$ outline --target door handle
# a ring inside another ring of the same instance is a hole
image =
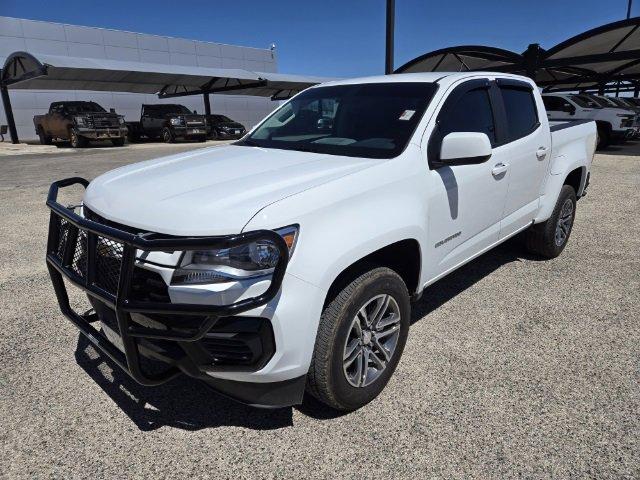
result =
[[[546,157],[547,149],[544,147],[539,147],[536,153],[537,158],[540,160],[544,159]]]
[[[497,164],[496,164],[492,170],[492,175],[494,176],[498,176],[507,171],[509,167],[509,165],[501,162]]]

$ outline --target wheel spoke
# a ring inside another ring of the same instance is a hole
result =
[[[387,350],[382,344],[379,339],[378,336],[374,335],[373,340],[373,342],[378,351],[380,351],[384,357],[384,361],[386,362],[390,360],[390,354]]]
[[[382,331],[386,328],[399,322],[400,321],[400,317],[393,312],[391,312],[386,318],[382,319],[379,320],[376,326],[376,330],[381,331]]]
[[[365,304],[358,312],[357,316],[360,329],[364,326],[368,326],[369,324],[369,317],[366,310],[366,306]]]
[[[373,363],[379,371],[382,371],[386,366],[386,361],[382,360],[374,351],[371,351],[370,356],[371,359]]]
[[[345,350],[345,354],[343,359],[344,361],[345,369],[352,364],[360,349],[360,341],[356,338],[351,341],[347,346]]]
[[[362,355],[358,358],[361,358],[360,368],[359,372],[360,376],[360,385],[366,385],[366,379],[368,374],[369,366],[370,350],[366,349],[362,349]]]
[[[375,336],[377,340],[380,340],[387,337],[400,329],[400,325],[397,323],[391,327],[381,332],[377,332]]]
[[[377,328],[378,323],[384,315],[388,309],[389,304],[391,296],[385,295],[379,298],[375,309],[371,316],[371,325],[375,328]]]

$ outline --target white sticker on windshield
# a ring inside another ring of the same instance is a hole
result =
[[[406,110],[400,115],[399,120],[402,120],[406,121],[410,120],[415,113],[415,111],[413,110]]]

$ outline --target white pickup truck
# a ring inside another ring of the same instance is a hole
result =
[[[277,109],[238,142],[125,166],[88,181],[76,177],[52,184],[47,203],[52,212],[46,259],[61,310],[90,341],[141,384],[156,386],[182,373],[204,380],[222,394],[254,406],[277,407],[301,403],[305,391],[334,408],[353,411],[380,394],[400,361],[409,330],[412,301],[417,301],[427,286],[516,234],[524,232],[527,249],[545,258],[557,257],[568,243],[578,200],[585,193],[596,142],[595,122],[570,122],[550,127],[536,84],[524,77],[491,73],[426,73],[394,75],[338,81],[307,89]],[[87,187],[81,206],[65,207],[57,201],[58,189],[79,183]],[[93,309],[81,314],[70,307],[65,286],[69,283],[86,291]]]

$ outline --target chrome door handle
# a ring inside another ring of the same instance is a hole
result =
[[[536,153],[537,158],[540,160],[544,159],[546,157],[547,149],[544,147],[539,147]]]
[[[496,164],[492,170],[492,175],[494,176],[498,176],[507,171],[509,167],[509,165],[501,162],[497,164]]]

